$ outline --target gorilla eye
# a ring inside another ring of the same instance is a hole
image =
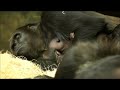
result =
[[[13,37],[18,40],[19,40],[21,36],[20,33],[18,33]]]

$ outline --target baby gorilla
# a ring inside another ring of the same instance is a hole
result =
[[[115,55],[119,55],[120,53],[120,25],[118,25],[113,31],[112,33],[108,35],[104,34],[100,34],[98,37],[97,42],[96,41],[90,42],[89,41],[85,42],[80,42],[75,46],[74,46],[67,51],[63,56],[63,59],[59,66],[55,76],[55,79],[71,79],[94,78],[119,78],[116,76],[112,76],[112,71],[115,71],[115,69],[117,74],[119,77],[120,73],[117,72],[120,70],[120,56],[113,56]],[[109,58],[104,58],[107,57]],[[110,57],[111,56],[113,57]]]

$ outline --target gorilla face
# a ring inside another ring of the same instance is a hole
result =
[[[41,54],[42,56],[41,52],[42,54],[45,50],[45,44],[43,43],[42,36],[39,30],[38,29],[38,25],[36,24],[28,24],[28,25],[18,28],[16,31],[13,35],[10,41],[10,47],[13,54],[17,56],[24,56],[28,59],[30,60],[31,59],[35,59],[39,57]]]

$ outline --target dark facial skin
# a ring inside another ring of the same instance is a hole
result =
[[[26,57],[28,57],[26,58],[30,60],[33,59],[37,59],[41,54],[42,53],[43,53],[45,49],[43,48],[45,47],[44,43],[41,39],[42,35],[41,37],[39,30],[37,30],[37,24],[31,24],[27,25],[23,27],[18,28],[17,30],[13,35],[11,39],[10,46],[11,50],[14,54],[18,56],[22,56],[22,55]]]

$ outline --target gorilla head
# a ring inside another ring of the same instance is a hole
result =
[[[45,50],[45,45],[43,41],[44,40],[41,40],[42,35],[40,31],[38,29],[38,24],[30,24],[26,25],[17,29],[13,36],[11,37],[10,46],[11,50],[13,53],[14,54],[17,56],[21,56],[23,55],[28,59],[33,59],[33,58],[35,59],[39,57],[41,54],[42,56],[41,52],[42,54]]]

